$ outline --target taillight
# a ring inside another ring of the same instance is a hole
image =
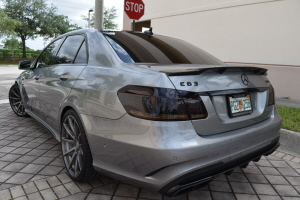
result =
[[[178,91],[174,89],[159,88],[155,87],[137,86],[130,85],[122,88],[118,91],[118,96],[123,106],[128,114],[135,117],[152,120],[165,121],[185,120],[198,119],[202,119],[207,118],[207,112],[205,107],[200,96],[196,93],[184,91]]]
[[[275,98],[274,89],[270,83],[269,90],[268,105],[268,106],[276,104],[275,103]]]

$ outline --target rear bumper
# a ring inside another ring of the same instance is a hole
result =
[[[217,176],[221,174],[230,172],[237,167],[241,167],[245,168],[249,163],[251,161],[258,161],[262,155],[267,156],[274,152],[280,145],[279,141],[279,137],[270,144],[254,152],[240,158],[231,161],[227,163],[220,162],[191,172],[184,175],[172,181],[159,190],[159,192],[167,196],[175,196],[180,194],[194,189],[198,187],[203,187],[211,181]]]
[[[170,196],[175,195],[197,185],[210,181],[212,177],[230,170],[235,167],[240,166],[258,157],[270,153],[276,147],[279,136],[279,131],[281,127],[281,119],[275,111],[267,120],[251,126],[219,134],[204,137],[198,135],[190,121],[176,122],[161,122],[145,120],[136,118],[126,115],[117,120],[111,120],[85,115],[81,115],[87,134],[93,157],[93,164],[95,168],[99,172],[123,181],[142,187],[147,187],[155,190]]]

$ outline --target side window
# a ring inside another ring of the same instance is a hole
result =
[[[84,36],[82,35],[76,35],[72,36],[68,36],[64,42],[59,50],[59,51],[55,58],[54,64],[62,64],[73,63],[78,50],[82,43],[84,39]]]
[[[87,43],[83,42],[77,55],[74,63],[77,64],[86,64],[87,62],[87,57],[86,44]]]
[[[46,67],[53,64],[53,58],[55,54],[55,53],[59,47],[60,44],[62,40],[62,38],[60,39],[55,41],[48,46],[44,51],[39,58],[37,62],[37,67],[41,68],[42,67]]]

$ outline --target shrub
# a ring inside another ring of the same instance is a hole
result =
[[[9,49],[0,49],[0,57],[11,57],[13,55],[13,51]],[[42,50],[35,50],[37,51],[31,50],[27,50],[26,53],[28,58],[34,57],[32,56],[35,55],[39,55],[41,51]],[[22,57],[22,53],[23,54],[21,49],[16,49],[18,50],[14,50],[14,54],[16,58]]]

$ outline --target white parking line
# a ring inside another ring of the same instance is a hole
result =
[[[2,99],[4,100],[0,100],[0,104],[9,103],[9,99]]]

